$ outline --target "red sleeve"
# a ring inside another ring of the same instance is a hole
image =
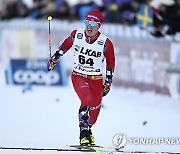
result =
[[[61,49],[64,51],[66,51],[70,49],[72,47],[75,36],[77,30],[73,30],[75,31],[72,31],[69,37],[67,37],[61,45]]]
[[[114,68],[115,66],[115,57],[113,43],[107,38],[106,42],[105,43],[105,47],[104,56],[105,56],[108,69]]]

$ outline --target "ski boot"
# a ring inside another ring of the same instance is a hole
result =
[[[96,144],[94,142],[95,139],[92,133],[91,129],[89,129],[89,141],[91,145],[92,145]]]
[[[87,130],[82,130],[80,133],[80,145],[86,145],[90,144],[89,138],[90,140],[89,135],[89,131]]]

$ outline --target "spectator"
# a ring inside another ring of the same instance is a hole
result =
[[[89,13],[90,10],[97,9],[98,9],[98,6],[95,1],[89,0],[85,0],[87,1],[78,1],[80,2],[76,4],[74,8],[76,13],[75,13],[78,19],[83,20],[84,20],[85,17],[88,11]]]
[[[24,4],[22,0],[18,0],[17,2],[18,12],[18,17],[27,17],[29,15],[29,11],[27,6]]]
[[[63,19],[68,19],[70,15],[70,10],[69,12],[70,8],[68,4],[65,0],[56,0],[55,3],[55,10],[56,10],[53,16],[53,17]]]
[[[54,14],[54,13],[56,10],[54,0],[42,0],[42,2],[41,2],[43,7],[40,9],[40,12],[42,16],[42,18],[46,18],[50,15]]]
[[[107,12],[106,13],[105,20],[106,22],[117,23],[127,24],[130,25],[135,24],[135,15],[137,12],[139,8],[140,2],[143,0],[111,0],[110,3],[111,4],[107,3],[106,8]],[[105,3],[106,0],[104,0]]]
[[[119,5],[120,19],[120,23],[125,24],[132,25],[136,23],[136,13],[138,12],[140,5],[141,2],[142,4],[143,0],[123,0],[123,4],[121,0],[117,0]]]
[[[110,3],[106,3],[106,1],[104,1],[105,3],[106,11],[105,16],[105,20],[103,21],[111,23],[115,23],[119,22],[119,8],[117,4],[116,5],[116,0],[112,0],[110,1],[108,2]]]
[[[1,18],[2,20],[6,20],[14,18],[18,16],[18,9],[17,2],[13,0],[8,0],[10,1],[6,1],[3,6],[1,14]]]
[[[5,20],[21,17],[27,17],[28,15],[28,9],[26,5],[24,4],[22,0],[7,0],[9,1],[5,1],[4,5],[2,6],[1,17],[0,16],[1,20]]]
[[[150,4],[153,10],[154,14],[153,22],[154,28],[151,33],[152,35],[156,37],[161,37],[165,35],[163,34],[166,34],[173,35],[177,33],[175,32],[180,32],[180,22],[177,21],[180,21],[180,0],[153,0]],[[164,33],[164,26],[166,23],[168,27],[169,27],[167,31]]]
[[[40,11],[42,7],[43,9],[43,6],[42,1],[44,0],[33,0],[33,6],[30,10],[30,12],[29,16],[34,19],[40,19],[38,18],[42,17],[42,15]]]

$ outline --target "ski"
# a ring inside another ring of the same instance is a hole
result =
[[[113,147],[104,146],[96,145],[87,146],[77,145],[65,145],[69,147],[67,148],[68,147],[64,148],[43,148],[27,147],[0,147],[0,150],[17,150],[34,151],[51,151],[68,152],[79,152],[77,151],[82,152],[92,152],[97,154],[114,153],[140,153],[145,154],[149,153],[150,154],[154,153],[163,154],[178,154],[176,153],[180,154],[179,152],[175,152],[161,151],[131,151],[117,150]]]
[[[89,148],[90,149],[85,148],[87,149],[83,148],[85,149],[71,148],[41,148],[27,147],[0,147],[0,150],[19,150],[34,151],[75,151],[90,152],[96,152],[94,150]]]
[[[101,148],[115,150],[115,148],[113,147],[105,146],[93,144],[89,145],[68,145],[66,146],[72,147],[79,148],[77,147],[82,148],[80,147],[84,148],[82,147],[87,148]]]
[[[97,152],[96,148],[95,150],[94,147],[90,146],[80,145],[67,145],[68,147],[75,148],[81,150],[89,150],[97,153]]]
[[[68,145],[66,146],[76,148],[82,150],[83,149],[87,149],[91,150],[96,153],[99,154],[103,154],[107,152],[118,152],[118,150],[117,150],[113,147],[98,145],[85,145],[87,146],[83,145]]]
[[[104,154],[104,152],[102,150],[98,149],[100,147],[88,145],[87,146],[83,145],[67,145],[70,147],[76,148],[80,150],[85,149],[91,150],[92,151],[98,154]]]

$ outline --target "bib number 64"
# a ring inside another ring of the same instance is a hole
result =
[[[90,64],[88,65],[93,66],[94,62],[92,58],[88,58],[86,61],[85,56],[81,55],[79,55],[78,59],[79,57],[79,63],[82,64]]]

